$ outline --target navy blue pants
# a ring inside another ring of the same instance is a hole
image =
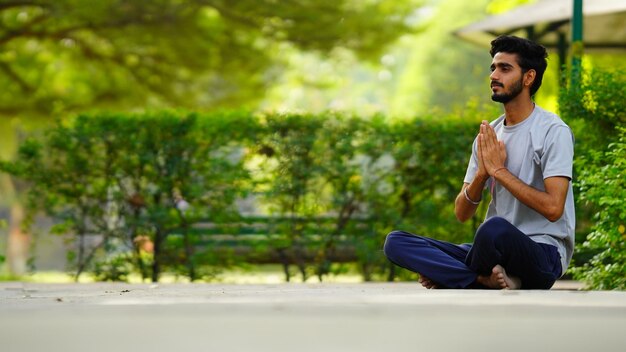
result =
[[[401,231],[393,231],[387,236],[384,246],[384,253],[391,262],[428,278],[439,286],[447,288],[485,288],[475,282],[478,275],[490,275],[494,266],[500,264],[506,271],[507,275],[515,276],[521,279],[523,289],[549,289],[561,275],[562,271],[559,252],[555,246],[535,242],[509,222],[501,217],[492,217],[485,221],[477,230],[473,244],[464,244],[458,245],[428,238]]]

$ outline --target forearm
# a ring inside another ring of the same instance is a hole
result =
[[[464,222],[471,218],[475,213],[478,207],[478,204],[474,204],[466,199],[465,192],[467,192],[467,196],[474,202],[479,202],[482,198],[482,192],[489,177],[488,175],[482,176],[477,175],[471,183],[463,186],[455,201],[455,215],[459,221]]]
[[[536,211],[552,222],[558,220],[561,216],[563,212],[563,206],[564,200],[560,201],[561,196],[556,191],[554,195],[545,191],[541,191],[533,187],[526,184],[506,169],[502,169],[495,173],[494,179],[505,188],[517,199],[523,204]]]

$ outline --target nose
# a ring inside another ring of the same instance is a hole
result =
[[[491,81],[497,81],[498,79],[497,70],[493,70],[490,75],[490,77],[489,75]]]

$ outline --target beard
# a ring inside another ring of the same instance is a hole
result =
[[[522,91],[522,78],[519,79],[519,80],[512,85],[510,90],[511,91],[498,94],[497,93],[493,93],[491,97],[493,101],[505,104],[507,103],[519,95]]]

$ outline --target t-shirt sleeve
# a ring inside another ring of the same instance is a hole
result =
[[[546,136],[544,147],[544,153],[541,159],[541,163],[544,179],[549,177],[560,176],[572,178],[574,147],[574,137],[569,127],[565,126],[559,126],[551,129]]]
[[[478,170],[477,147],[477,139],[475,139],[472,146],[472,152],[468,165],[464,179],[465,184],[466,183],[471,183],[475,177],[476,173]]]

